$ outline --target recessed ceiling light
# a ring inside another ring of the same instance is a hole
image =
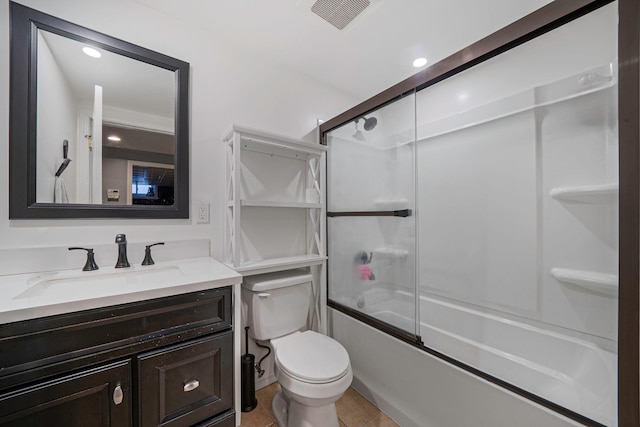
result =
[[[413,61],[413,66],[417,68],[418,68],[422,67],[428,63],[427,59],[423,57],[419,58],[418,58]]]
[[[82,50],[85,54],[91,57],[95,58],[99,58],[101,57],[101,53],[95,49],[90,47],[83,47]]]
[[[121,138],[117,136],[113,135],[112,136],[108,136],[108,138],[107,139],[111,141],[115,141],[117,142],[121,141]]]

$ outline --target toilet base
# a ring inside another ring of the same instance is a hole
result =
[[[279,427],[288,427],[288,400],[281,390],[274,395],[272,403],[272,410],[275,417],[277,423]]]
[[[338,419],[335,404],[331,403],[327,405],[316,407],[302,405],[294,400],[287,397],[281,389],[274,397],[272,404],[272,408],[277,422],[280,427],[339,427]]]

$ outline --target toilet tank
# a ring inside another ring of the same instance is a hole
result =
[[[250,327],[250,335],[256,340],[268,340],[289,334],[306,326],[311,301],[312,275],[305,270],[292,270],[245,277],[242,284],[242,295],[243,305],[246,310],[247,322]]]

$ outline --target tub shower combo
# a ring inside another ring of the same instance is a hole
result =
[[[427,350],[600,424],[615,425],[617,416],[618,190],[617,79],[617,12],[612,3],[508,51],[421,90],[414,90],[365,115],[339,125],[323,136],[328,147],[327,182],[328,305]]]

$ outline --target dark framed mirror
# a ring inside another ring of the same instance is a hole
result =
[[[10,3],[11,18],[10,89],[9,219],[64,218],[189,218],[189,64],[179,60],[54,17],[16,3]]]

